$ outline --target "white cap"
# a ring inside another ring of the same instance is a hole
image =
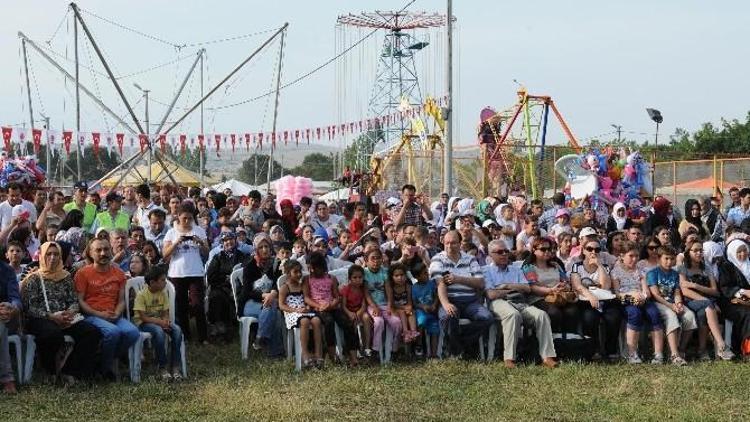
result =
[[[596,230],[592,227],[585,227],[580,230],[579,235],[578,237],[581,238],[591,236],[597,236],[598,234]]]

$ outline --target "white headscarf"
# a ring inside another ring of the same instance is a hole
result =
[[[708,271],[713,275],[714,279],[718,279],[718,265],[714,261],[715,258],[723,255],[723,247],[719,243],[711,241],[703,242],[703,257],[705,266]]]
[[[458,206],[458,215],[460,216],[469,214],[474,215],[474,202],[473,198],[464,198],[459,201]]]
[[[750,262],[747,258],[743,261],[739,261],[737,257],[737,252],[740,247],[750,248],[747,243],[743,241],[736,240],[729,243],[727,247],[727,255],[728,259],[744,276],[746,280],[750,281]]]
[[[456,206],[459,200],[460,202],[461,197],[450,197],[447,206],[447,212],[445,220],[446,219],[453,219],[457,217],[458,215],[458,210],[454,211],[453,208],[455,204]]]
[[[623,230],[627,219],[627,217],[619,217],[617,213],[620,209],[625,210],[625,206],[622,202],[618,202],[613,206],[613,210],[611,214],[616,224],[617,230]]]

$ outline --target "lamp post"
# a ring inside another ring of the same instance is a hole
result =
[[[618,144],[621,140],[622,125],[613,124],[610,125],[617,131],[617,138]]]
[[[145,126],[146,134],[148,141],[148,158],[147,183],[150,183],[152,178],[152,153],[150,133],[149,118],[149,94],[150,90],[145,89],[136,83],[133,83],[134,87],[141,91],[145,97]]]
[[[651,120],[656,123],[655,138],[655,150],[658,150],[658,136],[659,126],[663,121],[663,117],[660,111],[656,109],[650,108],[646,108],[647,113]],[[655,190],[655,185],[656,159],[656,151],[652,156],[652,165],[651,184],[653,189]]]

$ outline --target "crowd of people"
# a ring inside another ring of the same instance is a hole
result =
[[[0,381],[6,394],[16,392],[7,336],[17,333],[35,335],[39,368],[52,379],[68,384],[95,378],[114,380],[117,363],[144,331],[152,335],[157,375],[166,380],[180,380],[180,349],[183,339],[197,346],[234,341],[238,317],[256,317],[253,346],[275,359],[285,356],[284,331],[299,327],[304,368],[320,367],[340,360],[353,367],[378,355],[385,348],[384,334],[391,334],[393,351],[406,356],[477,358],[496,329],[505,366],[512,368],[522,358],[522,344],[535,345],[527,353],[547,367],[557,367],[560,358],[577,355],[592,360],[686,364],[690,360],[750,358],[750,188],[730,190],[731,204],[724,209],[721,195],[686,201],[683,213],[662,196],[606,206],[592,199],[570,204],[562,193],[554,194],[549,205],[518,192],[504,198],[458,198],[443,194],[433,202],[410,184],[380,204],[365,196],[360,202],[325,202],[303,197],[298,204],[253,190],[246,196],[193,188],[142,185],[111,190],[103,198],[84,182],[77,182],[70,197],[58,190],[24,188],[11,184],[0,190],[0,242],[5,262],[0,263]],[[126,303],[126,279],[143,276],[147,287],[132,296],[132,303]],[[175,287],[175,320],[171,320],[167,281]],[[242,267],[241,285],[232,286],[231,274]],[[721,324],[733,322],[732,338],[725,338]],[[341,331],[342,354],[336,355],[336,326]],[[642,335],[651,337],[650,349],[640,348]]]

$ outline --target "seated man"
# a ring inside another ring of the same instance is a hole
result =
[[[539,346],[539,353],[543,360],[543,365],[551,368],[557,366],[550,321],[548,314],[540,309],[529,305],[526,299],[526,294],[530,292],[529,284],[520,269],[509,265],[510,252],[502,240],[492,240],[488,246],[489,256],[492,262],[483,268],[485,280],[485,294],[487,298],[491,302],[490,309],[501,320],[504,343],[504,361],[507,368],[515,368],[516,354],[518,340],[522,335],[522,323],[524,322],[534,327]]]
[[[108,240],[101,239],[95,239],[90,244],[88,249],[89,259],[92,263],[78,270],[75,275],[75,284],[81,310],[86,316],[85,320],[98,328],[102,335],[101,356],[101,372],[106,379],[114,380],[113,365],[115,357],[124,354],[140,337],[139,330],[128,320],[122,317],[125,306],[124,298],[126,278],[124,272],[117,267],[112,261],[112,249]]]
[[[20,297],[18,284],[15,273],[7,264],[0,262],[0,383],[3,393],[10,394],[15,394],[16,390],[9,352],[9,344],[8,339],[10,322],[17,317],[22,306]],[[21,353],[17,349],[16,353]]]
[[[445,250],[433,257],[430,266],[430,276],[438,281],[438,295],[441,307],[438,315],[449,345],[450,353],[455,356],[460,355],[462,346],[467,348],[470,355],[476,352],[478,340],[494,322],[493,315],[482,304],[481,292],[485,289],[480,266],[474,257],[460,251],[460,246],[462,239],[460,233],[456,231],[449,231],[444,238],[444,244]],[[470,319],[470,324],[459,327],[459,318]]]

